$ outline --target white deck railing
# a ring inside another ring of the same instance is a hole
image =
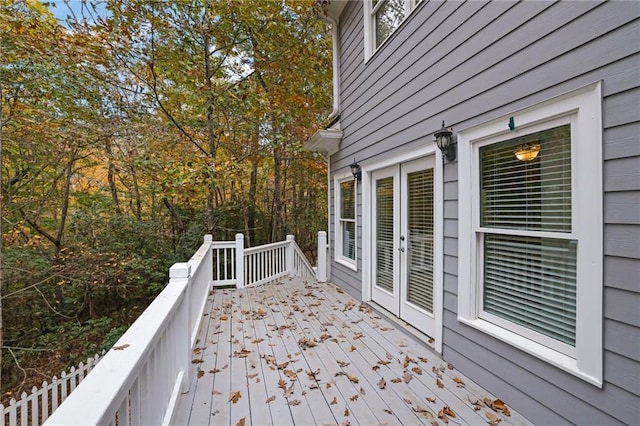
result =
[[[240,288],[263,283],[288,275],[313,278],[315,272],[291,236],[286,241],[245,249],[242,235],[238,234],[235,241],[215,243],[209,235],[205,236],[204,242],[187,263],[177,263],[170,268],[168,285],[124,334],[101,361],[45,423],[47,425],[147,425],[171,424],[179,395],[188,390],[193,373],[191,361],[192,352],[211,285],[235,285]],[[326,250],[326,234],[318,240],[324,254]],[[321,266],[318,271],[326,271],[326,266]]]

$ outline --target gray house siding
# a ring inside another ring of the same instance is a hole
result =
[[[365,65],[362,1],[348,3],[340,16],[341,58],[341,125],[344,135],[339,151],[331,157],[331,172],[344,172],[355,158],[362,165],[429,143],[444,118],[457,132],[594,82],[602,80],[604,211],[604,301],[604,385],[600,389],[512,346],[457,322],[458,271],[458,216],[458,170],[456,162],[445,164],[443,196],[444,223],[443,260],[444,306],[443,356],[459,369],[538,424],[610,424],[618,422],[637,425],[640,420],[640,10],[640,2],[460,2],[423,2]],[[331,280],[355,296],[361,296],[362,234],[362,191],[358,185],[358,272],[333,263]],[[332,208],[330,218],[332,240],[334,218]]]

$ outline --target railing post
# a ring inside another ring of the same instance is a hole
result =
[[[191,285],[187,285],[184,303],[186,308],[182,313],[185,324],[186,331],[185,340],[172,343],[178,348],[185,348],[181,351],[176,351],[176,363],[181,366],[184,372],[183,381],[181,388],[182,392],[188,391],[189,385],[189,378],[192,377],[192,364],[190,360],[192,350],[191,345],[191,337],[193,330],[192,317],[191,312],[192,308],[191,293]],[[191,273],[191,265],[188,263],[176,263],[169,268],[169,282],[177,280],[189,280]]]
[[[245,279],[244,274],[245,270],[244,261],[244,234],[238,233],[235,237],[235,244],[236,274],[236,288],[244,288],[245,284]]]
[[[286,239],[287,243],[286,250],[286,270],[289,274],[293,274],[295,272],[294,267],[294,262],[295,250],[294,246],[295,240],[293,235],[287,235]]]
[[[209,244],[209,249],[207,252],[206,257],[211,266],[212,267],[208,268],[209,280],[208,279],[209,288],[213,283],[213,254],[212,247],[213,239],[211,234],[205,234],[204,237],[203,241],[205,244]]]
[[[324,231],[318,231],[318,243],[317,252],[318,254],[316,272],[316,278],[318,282],[327,282],[327,233]]]

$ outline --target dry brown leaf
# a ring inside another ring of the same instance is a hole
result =
[[[359,379],[355,376],[351,375],[347,375],[348,379],[353,383],[359,383]]]
[[[221,318],[219,319],[224,321],[228,320],[228,316],[227,315],[223,315],[220,317]]]
[[[390,361],[388,360],[379,360],[377,363],[377,364],[384,365],[390,364]]]
[[[436,402],[436,398],[428,397],[424,398],[429,402],[431,403],[435,403]]]
[[[359,397],[359,396],[360,395],[356,394],[350,397],[351,402],[352,401],[357,401]]]
[[[455,419],[456,415],[455,413],[449,406],[445,406],[441,411],[445,414],[450,417],[454,417]]]
[[[204,371],[199,369],[197,372],[197,377],[198,379],[204,376]]]
[[[489,422],[490,425],[494,426],[498,425],[501,421],[501,419],[495,414],[493,412],[485,411],[485,416],[488,418]]]
[[[496,399],[493,403],[493,407],[492,408],[503,413],[506,416],[510,416],[510,412],[508,408],[505,403],[501,400],[500,399]]]
[[[344,412],[344,416],[346,417],[350,415],[349,409],[347,408],[345,408]]]
[[[380,366],[378,365],[374,365],[373,367],[372,365],[372,370],[374,371],[378,371],[380,368]]]
[[[192,362],[192,364],[197,364],[204,363],[204,360],[202,359],[193,359]]]
[[[311,380],[316,380],[316,376],[319,374],[320,370],[319,369],[316,371],[307,371],[306,373],[310,381]]]
[[[458,377],[454,377],[453,380],[456,384],[457,387],[464,387],[465,385],[464,381]]]
[[[245,426],[245,418],[241,418],[236,424],[236,426]]]
[[[221,371],[220,369],[215,368],[211,370],[208,371],[210,372],[208,373],[215,374]]]
[[[353,345],[351,345],[350,350],[350,352],[356,351],[358,349]]]
[[[288,378],[292,380],[296,380],[297,378],[297,376],[295,372],[291,370],[285,369],[283,372]]]
[[[411,371],[418,375],[422,375],[422,369],[419,367],[415,367],[411,369]]]
[[[408,372],[407,372],[403,375],[403,379],[405,383],[409,383],[412,380],[413,376]]]
[[[331,401],[329,405],[336,405],[337,403],[337,397],[334,397],[332,401]]]
[[[241,397],[240,391],[233,391],[235,392],[231,392],[229,398],[229,402],[235,403],[239,402],[238,401]]]
[[[280,379],[278,382],[278,388],[280,388],[286,391],[286,383],[284,379]]]
[[[274,395],[267,398],[266,403],[268,404],[272,402],[276,399],[276,396]]]
[[[377,385],[379,388],[380,389],[385,389],[386,385],[386,380],[385,382],[384,378],[381,378]]]
[[[292,400],[290,400],[288,401],[288,405],[292,406],[296,406],[300,404],[301,402],[300,400],[296,399]]]
[[[340,367],[344,368],[345,367],[349,366],[351,364],[349,363],[344,361],[338,360],[336,360],[336,361]]]
[[[420,357],[418,358],[419,360],[420,361],[424,363],[428,363],[428,359],[424,357]]]
[[[116,351],[122,351],[126,349],[131,345],[127,343],[123,344],[125,345],[115,346],[114,345],[113,350]]]
[[[264,339],[262,338],[257,338],[253,340],[252,339],[251,343],[256,344],[258,344],[264,341]]]
[[[390,382],[395,383],[401,383],[402,381],[402,379],[400,378],[395,378],[390,380],[392,381]]]
[[[437,384],[438,388],[444,388],[444,383],[439,379],[436,380],[436,386]]]
[[[359,391],[361,395],[365,395],[366,393],[364,388],[362,387],[360,387]]]
[[[414,407],[412,407],[413,411],[417,413],[427,413],[431,414],[431,412],[427,409],[423,407],[419,406],[421,405],[417,405]]]

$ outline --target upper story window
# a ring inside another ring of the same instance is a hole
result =
[[[368,60],[373,54],[390,36],[402,23],[409,14],[421,0],[364,0],[365,20],[365,60]]]

